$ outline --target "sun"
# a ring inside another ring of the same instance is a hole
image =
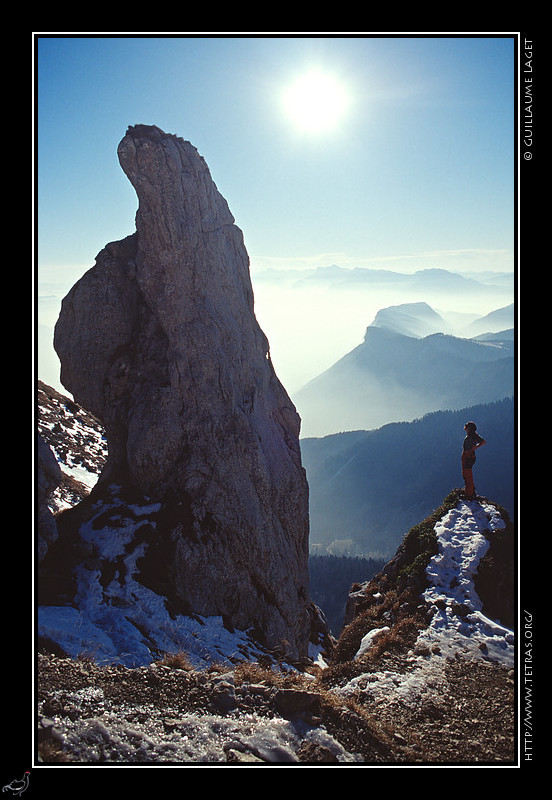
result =
[[[284,89],[283,96],[283,102],[284,110],[288,119],[294,127],[303,132],[312,133],[324,133],[332,130],[342,121],[350,106],[350,94],[345,84],[332,74],[319,69],[313,69],[299,77]]]

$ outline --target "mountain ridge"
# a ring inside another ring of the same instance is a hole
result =
[[[401,285],[411,288],[426,289],[430,287],[441,289],[445,287],[463,288],[468,292],[474,291],[493,292],[504,287],[513,288],[515,274],[500,272],[478,273],[464,274],[460,271],[430,267],[408,272],[380,268],[358,267],[344,267],[335,264],[328,266],[279,270],[272,268],[267,268],[256,273],[255,277],[259,280],[270,281],[294,280],[297,286],[303,285],[324,284],[334,288],[345,288],[349,286],[366,284],[367,286],[379,283]]]
[[[408,304],[382,310],[380,319],[387,317],[385,327],[373,323],[366,328],[364,340],[322,373],[310,381],[292,396],[303,419],[302,438],[321,436],[346,430],[370,430],[391,422],[410,421],[430,412],[465,407],[498,400],[514,395],[515,383],[513,334],[505,331],[469,339],[439,330],[420,336],[412,334],[413,326],[423,325],[419,315],[405,320],[400,309],[425,308],[424,304]],[[396,330],[406,325],[408,333]]]
[[[424,517],[446,492],[448,487],[460,479],[460,457],[465,421],[475,418],[488,443],[478,459],[475,473],[477,486],[498,501],[514,516],[516,503],[515,426],[515,407],[512,398],[462,409],[432,412],[410,422],[391,423],[371,431],[350,431],[319,438],[302,439],[302,451],[310,488],[311,547],[315,541],[326,547],[335,539],[350,539],[349,554],[390,557],[400,538],[420,517]]]

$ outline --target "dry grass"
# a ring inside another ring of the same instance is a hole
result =
[[[391,588],[384,596],[382,600],[367,605],[344,630],[336,647],[331,661],[321,678],[322,682],[331,686],[339,684],[365,672],[379,669],[383,660],[405,655],[413,646],[419,634],[427,625],[427,618],[419,605],[419,597],[408,590],[401,592]],[[364,636],[375,629],[389,628],[374,639],[372,645],[362,656],[355,658]]]
[[[178,652],[174,653],[168,653],[155,663],[161,666],[165,666],[190,672],[194,671],[194,667],[191,664],[186,653],[184,652]]]
[[[389,753],[392,743],[391,733],[374,716],[369,714],[354,698],[347,698],[336,695],[325,681],[313,674],[266,667],[256,662],[243,662],[234,666],[232,670],[236,687],[248,684],[257,684],[274,689],[277,695],[278,690],[292,690],[302,693],[307,693],[314,699],[310,711],[321,720],[328,730],[349,746],[372,758],[376,755],[383,756]],[[186,669],[187,659],[185,654],[176,653],[166,656],[156,663],[178,669]],[[214,663],[207,668],[206,673],[213,675],[228,672],[228,665]],[[321,676],[326,672],[320,671]]]
[[[302,692],[307,692],[315,698],[315,702],[310,711],[318,717],[324,726],[346,746],[370,759],[382,760],[389,756],[393,746],[392,732],[373,715],[368,713],[354,698],[337,695],[326,683],[313,674],[266,669],[255,663],[243,663],[234,668],[234,673],[236,685],[249,682],[273,687],[277,689],[290,689]],[[326,671],[320,671],[321,677]]]

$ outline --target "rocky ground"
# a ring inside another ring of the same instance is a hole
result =
[[[514,673],[490,662],[460,659],[447,660],[441,688],[423,694],[414,706],[390,698],[389,702],[380,702],[372,710],[380,722],[393,730],[395,740],[403,741],[427,763],[510,764],[514,762],[515,732]]]
[[[43,653],[38,656],[38,752],[41,763],[124,763],[329,764],[512,764],[514,760],[514,674],[491,662],[449,659],[434,692],[426,688],[416,703],[405,704],[391,693],[385,702],[370,699],[370,692],[343,695],[330,676],[268,671],[256,664],[244,664],[229,671],[221,666],[199,671],[170,660],[139,669],[97,665],[91,660],[76,660]],[[410,668],[404,656],[389,656],[376,667],[399,674]]]

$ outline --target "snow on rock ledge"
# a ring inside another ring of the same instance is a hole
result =
[[[483,501],[466,502],[461,500],[457,507],[449,511],[435,527],[440,552],[431,559],[426,571],[431,584],[424,594],[425,601],[436,609],[428,629],[420,635],[416,646],[439,647],[445,656],[457,652],[471,655],[484,654],[506,664],[513,664],[514,652],[514,637],[512,631],[482,614],[482,603],[474,587],[474,578],[481,560],[490,546],[488,538],[484,535],[485,531],[495,532],[504,528],[505,524],[495,506]]]
[[[416,706],[422,697],[444,691],[447,685],[445,670],[448,659],[459,657],[467,659],[485,660],[506,668],[514,668],[514,631],[487,617],[482,611],[482,603],[475,589],[474,580],[480,563],[490,547],[489,538],[500,533],[506,526],[499,511],[493,504],[483,500],[471,502],[461,500],[435,523],[434,529],[437,539],[438,551],[429,561],[425,573],[430,584],[421,595],[432,615],[428,627],[420,632],[414,645],[408,655],[408,671],[398,672],[392,669],[358,674],[339,690],[346,695],[360,691],[368,694],[378,703],[400,702],[408,706]],[[364,654],[385,630],[381,628],[370,631],[363,639],[356,658]]]
[[[162,504],[128,504],[121,498],[118,487],[112,487],[111,501],[97,500],[87,522],[80,529],[81,546],[86,548],[85,555],[75,569],[75,594],[72,605],[40,605],[38,611],[38,636],[46,642],[54,643],[71,657],[90,656],[99,664],[119,663],[129,667],[145,666],[166,653],[185,652],[192,666],[201,667],[213,661],[255,660],[267,653],[245,631],[229,630],[221,615],[178,614],[173,611],[167,597],[147,586],[142,571],[145,557],[154,540],[157,518],[162,509]]]

